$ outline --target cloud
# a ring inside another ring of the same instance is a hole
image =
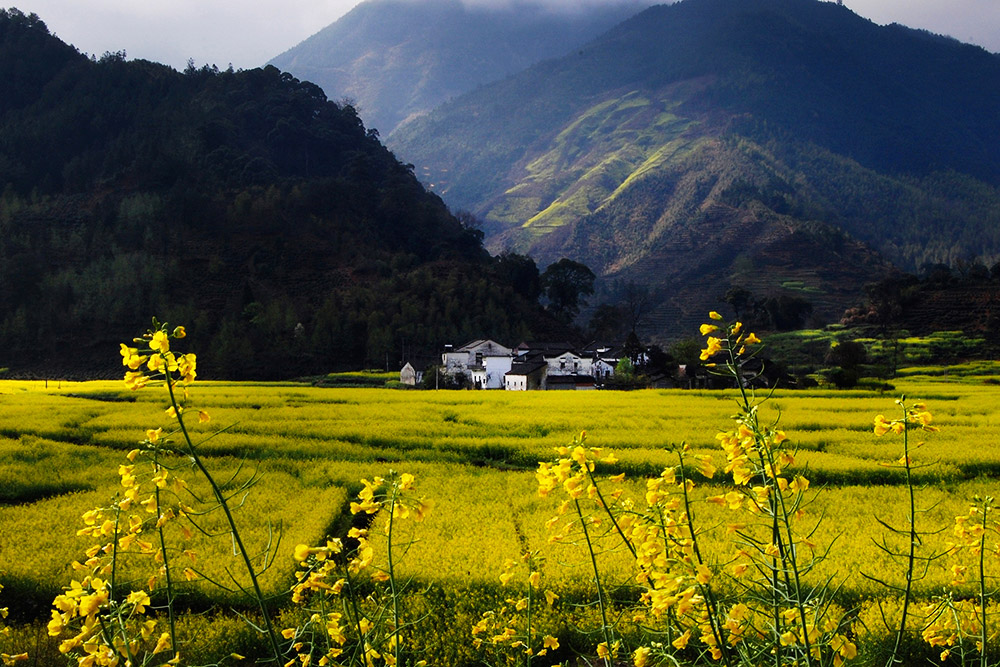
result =
[[[174,0],[167,2],[137,2],[133,0],[19,0],[18,8],[25,12],[34,12],[47,24],[51,32],[84,52],[100,56],[104,52],[125,50],[130,58],[141,58],[165,63],[179,69],[184,67],[190,57],[198,64],[216,64],[223,68],[230,63],[239,68],[257,67],[336,20],[357,4],[357,0]]]
[[[340,18],[359,0],[172,0],[166,1],[114,0],[19,0],[19,10],[37,13],[57,36],[87,53],[100,55],[107,51],[125,50],[129,57],[163,62],[181,70],[191,58],[197,65],[214,64],[225,68],[230,62],[237,68],[257,67]],[[1000,2],[987,0],[843,0],[850,9],[880,24],[895,22],[977,43],[994,52],[1000,51]],[[498,6],[535,5],[566,11],[586,6],[630,3],[637,4],[643,0],[462,0],[472,6]]]

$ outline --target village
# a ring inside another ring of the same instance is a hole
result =
[[[509,348],[490,339],[477,339],[459,347],[447,345],[441,355],[440,365],[430,367],[428,376],[407,361],[400,371],[400,384],[435,389],[452,388],[517,391],[664,388],[706,389],[728,386],[728,380],[722,380],[711,372],[710,365],[677,363],[671,356],[654,352],[655,346],[643,350],[635,340],[631,353],[629,340],[621,347],[593,342],[580,348],[564,342],[524,342]],[[789,388],[798,383],[769,361],[753,357],[741,369],[746,386],[773,386],[777,381]]]
[[[474,389],[501,389],[511,391],[546,390],[594,390],[613,376],[622,356],[621,349],[597,344],[579,350],[566,343],[522,343],[512,349],[489,339],[478,339],[456,348],[450,345],[445,346],[437,373],[451,385],[459,384]],[[424,379],[408,362],[399,373],[402,384],[416,385]]]

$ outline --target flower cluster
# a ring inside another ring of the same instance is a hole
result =
[[[177,355],[170,348],[170,340],[187,337],[184,326],[179,326],[170,331],[165,323],[161,324],[154,319],[153,323],[154,327],[141,337],[133,339],[134,347],[123,343],[119,346],[123,365],[129,369],[125,374],[124,380],[127,387],[133,390],[141,389],[153,380],[163,380],[170,384],[178,383],[185,387],[194,382],[197,372],[197,359],[195,354],[191,353]]]
[[[637,569],[636,580],[645,589],[640,599],[646,610],[633,617],[638,621],[667,623],[677,636],[670,644],[676,650],[684,650],[693,636],[697,637],[715,659],[721,658],[718,629],[710,619],[711,582],[715,576],[713,570],[701,560],[696,548],[697,533],[690,521],[688,495],[693,489],[695,484],[677,473],[684,468],[666,468],[659,477],[647,479],[645,499],[648,507],[640,512],[626,504],[628,512],[619,519],[623,533],[634,549]],[[649,653],[638,649],[633,655],[634,664],[645,664]]]
[[[550,533],[549,542],[564,541],[581,522],[567,512],[574,503],[579,510],[579,500],[592,500],[603,513],[610,507],[609,502],[601,493],[594,475],[597,463],[613,465],[619,460],[612,454],[606,454],[602,448],[585,447],[586,433],[582,432],[570,445],[555,448],[558,458],[550,462],[540,462],[535,474],[538,485],[539,497],[549,497],[552,492],[561,488],[567,498],[558,506],[556,515],[545,524]],[[596,528],[602,525],[602,517],[598,514],[588,514],[583,520]],[[611,503],[617,503],[624,491],[619,488],[610,494]],[[625,477],[623,473],[608,478],[611,483],[621,483]]]
[[[56,597],[48,630],[49,636],[58,636],[68,631],[73,635],[58,645],[61,653],[77,656],[80,665],[106,665],[112,667],[121,664],[150,664],[157,655],[171,651],[171,637],[169,632],[159,633],[154,645],[152,638],[156,635],[157,621],[146,616],[152,600],[144,590],[133,590],[123,599],[114,599],[109,580],[88,575],[81,581],[73,580],[64,593]],[[165,664],[179,664],[180,655],[176,654]]]
[[[540,633],[537,629],[538,608],[544,598],[545,606],[551,608],[559,597],[555,592],[543,586],[543,562],[538,553],[525,551],[518,560],[506,559],[499,577],[502,585],[509,588],[520,575],[524,584],[522,588],[523,593],[514,597],[505,598],[505,604],[497,611],[486,611],[472,628],[473,646],[478,649],[498,654],[509,652],[526,656],[529,663],[531,657],[542,657],[559,648],[559,640],[553,635]]]
[[[412,517],[417,521],[422,521],[433,506],[432,500],[412,496],[411,492],[415,489],[415,477],[407,472],[400,475],[391,472],[389,478],[376,477],[371,481],[362,478],[361,482],[364,488],[358,493],[358,502],[351,502],[350,507],[352,514],[366,513],[372,516],[382,510],[389,510],[388,519],[404,519]],[[386,532],[390,521],[386,520]]]
[[[343,614],[330,608],[326,599],[341,595],[347,582],[347,575],[339,558],[343,553],[343,545],[340,539],[334,539],[321,546],[298,545],[294,551],[294,558],[299,565],[295,575],[298,582],[292,587],[292,599],[295,604],[304,605],[314,596],[320,597],[317,607],[303,626],[283,629],[282,636],[292,642],[291,647],[296,655],[285,664],[290,667],[296,664],[309,664],[318,655],[317,664],[322,666],[331,664],[342,655],[348,638]],[[363,531],[352,529],[351,538],[366,541],[353,555],[350,567],[356,575],[371,563],[371,549],[368,545]],[[380,656],[370,645],[366,645],[366,658],[371,661]],[[362,622],[367,625],[371,622],[364,618]]]
[[[898,419],[889,420],[882,414],[877,415],[874,420],[874,432],[878,437],[890,432],[897,434],[901,434],[911,428],[919,428],[925,431],[938,431],[937,427],[931,426],[932,416],[923,403],[916,403],[908,407],[905,406],[902,400],[896,400],[897,405],[904,409],[904,416]]]
[[[847,636],[841,632],[840,621],[827,615],[822,621],[818,620],[815,607],[805,609],[805,623],[802,622],[802,614],[799,608],[789,608],[780,612],[781,625],[779,629],[780,645],[803,650],[808,645],[810,657],[821,662],[828,650],[834,667],[841,667],[846,660],[857,658],[857,647]]]
[[[994,539],[1000,539],[1000,526],[990,518],[994,510],[993,499],[990,495],[984,498],[976,497],[967,514],[956,516],[953,531],[954,541],[946,543],[950,551],[956,553],[962,550],[967,550],[977,557],[983,555],[987,539],[991,534]],[[989,554],[1000,557],[1000,542],[994,542]]]
[[[782,487],[788,482],[782,476],[785,467],[794,465],[794,454],[783,447],[788,438],[784,432],[771,426],[759,424],[755,409],[748,413],[735,416],[735,430],[718,433],[716,437],[726,455],[727,462],[723,472],[732,474],[734,484],[738,486],[747,486],[754,482],[762,483],[766,480],[771,480]]]
[[[172,663],[179,661],[170,632],[161,633],[152,649],[141,646],[156,633],[157,621],[145,617],[152,600],[146,590],[132,590],[122,599],[122,592],[114,582],[127,568],[126,563],[130,556],[152,563],[152,570],[144,582],[149,593],[158,590],[163,579],[168,577],[168,557],[162,532],[165,525],[192,512],[191,508],[178,501],[167,503],[162,493],[169,490],[174,496],[186,486],[180,478],[169,476],[168,470],[157,462],[161,430],[150,430],[140,448],[131,451],[118,469],[122,491],[110,506],[91,509],[82,515],[83,526],[76,534],[92,538],[94,542],[86,551],[86,559],[72,563],[74,570],[86,573],[81,581],[73,580],[64,593],[55,598],[48,631],[51,636],[60,636],[67,632],[76,634],[60,643],[60,652],[79,657],[80,664],[115,665],[120,659],[135,662],[136,656],[145,655],[145,660],[168,651],[175,651]],[[148,478],[140,481],[135,462],[141,453],[150,455],[152,463]],[[195,571],[188,567],[183,570],[187,579],[196,579]],[[185,554],[193,566],[196,559],[195,552],[187,550]]]
[[[942,662],[946,661],[953,652],[964,654],[975,647],[975,651],[981,654],[984,648],[982,641],[983,631],[984,610],[977,600],[967,599],[957,599],[949,594],[940,599],[923,604],[920,609],[928,620],[921,631],[922,640],[932,647],[942,649],[939,657]]]
[[[700,357],[701,361],[709,361],[721,353],[726,355],[725,362],[735,365],[753,349],[747,346],[759,345],[762,341],[752,332],[746,333],[742,322],[727,323],[718,312],[713,311],[709,313],[709,318],[718,324],[707,323],[700,326],[700,335],[707,336],[705,349],[701,351]],[[710,362],[709,366],[716,365]]]
[[[29,657],[27,653],[22,653],[14,655],[6,653],[0,652],[0,663],[6,667],[14,665],[18,662],[28,660]],[[5,625],[4,620],[8,615],[8,608],[2,607],[0,610],[0,637],[10,634],[10,629]],[[4,586],[0,585],[0,592],[2,592]]]
[[[350,507],[354,515],[375,515],[384,512],[387,541],[387,561],[383,567],[375,564],[375,550],[367,528],[352,527],[346,536],[350,549],[341,538],[328,540],[323,546],[297,545],[293,555],[298,565],[295,584],[292,588],[292,601],[308,610],[308,618],[297,626],[284,629],[281,635],[290,642],[288,666],[313,664],[322,665],[358,664],[372,667],[377,664],[400,665],[402,634],[405,625],[398,604],[402,589],[395,580],[393,548],[398,521],[410,518],[421,522],[433,504],[427,499],[413,496],[416,486],[414,475],[391,472],[388,476],[362,480],[362,489]],[[419,660],[414,667],[425,664]]]

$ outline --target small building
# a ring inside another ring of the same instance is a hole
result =
[[[613,365],[610,360],[608,360],[599,358],[592,361],[591,366],[591,373],[599,382],[612,377],[614,373],[617,364],[617,360]]]
[[[511,368],[514,353],[511,349],[487,339],[478,339],[456,349],[447,348],[442,355],[442,373],[454,376],[462,373],[467,376],[475,388],[488,389],[502,389],[505,385],[504,376]]]
[[[410,363],[408,361],[400,371],[400,382],[405,385],[414,386],[418,383],[418,374]]]
[[[580,356],[571,350],[565,350],[556,354],[547,353],[543,356],[549,367],[549,375],[570,375],[585,374],[589,375],[591,371],[591,361]]]
[[[516,362],[512,364],[511,370],[504,375],[504,389],[510,391],[520,391],[539,390],[545,387],[548,365],[545,361],[536,361],[532,362]]]

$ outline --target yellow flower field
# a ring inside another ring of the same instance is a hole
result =
[[[294,545],[322,543],[331,531],[345,531],[351,520],[347,506],[361,482],[394,470],[414,474],[421,494],[435,501],[432,513],[412,530],[413,540],[398,564],[403,575],[451,594],[497,588],[506,561],[529,547],[545,557],[545,578],[564,599],[583,599],[590,584],[587,553],[565,543],[551,543],[545,526],[559,503],[538,495],[535,468],[584,430],[589,446],[615,453],[615,463],[598,463],[594,473],[602,480],[623,472],[622,498],[641,502],[648,480],[678,461],[673,449],[688,444],[687,469],[694,482],[691,512],[701,527],[722,527],[732,520],[725,506],[707,501],[735,488],[722,470],[727,459],[716,437],[737,410],[738,392],[654,390],[630,392],[449,392],[319,388],[289,383],[199,383],[192,388],[190,408],[212,416],[206,424],[188,419],[193,440],[215,475],[235,488],[257,474],[258,481],[239,496],[234,519],[260,559],[268,544],[274,545],[274,564],[261,577],[266,594],[280,599],[292,585]],[[119,467],[151,428],[172,428],[163,391],[128,391],[121,382],[56,383],[0,381],[0,583],[6,585],[0,601],[21,622],[45,608],[74,575],[71,565],[90,544],[77,534],[84,513],[123,492]],[[906,486],[898,461],[902,455],[899,441],[876,437],[871,428],[874,415],[892,412],[896,396],[862,391],[776,391],[762,403],[760,422],[779,425],[795,452],[795,468],[810,479],[804,515],[818,526],[810,537],[819,555],[830,546],[829,555],[805,576],[808,586],[834,579],[845,605],[885,594],[866,574],[898,583],[902,570],[875,545],[885,532],[877,519],[899,526],[906,522]],[[922,524],[947,530],[974,497],[995,494],[1000,464],[1000,387],[972,376],[959,383],[948,377],[914,376],[898,383],[897,391],[926,403],[941,431],[914,436],[910,453]],[[205,578],[226,579],[228,543],[197,535],[179,538]],[[953,582],[954,557],[932,563],[913,591],[922,599],[964,586]],[[609,585],[633,586],[629,553],[609,543],[597,549]],[[238,605],[236,598],[194,577],[183,585],[191,605]],[[702,541],[713,567],[725,568],[733,558],[731,540],[723,530],[707,530]],[[710,481],[694,471],[699,456],[720,470]],[[209,491],[195,480],[189,493],[204,495]],[[385,539],[373,532],[372,545],[381,550]],[[222,530],[214,517],[204,528]],[[455,616],[467,623],[468,608]]]

